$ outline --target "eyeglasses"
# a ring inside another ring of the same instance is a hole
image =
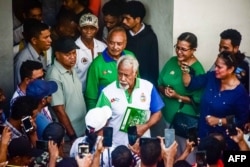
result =
[[[192,49],[193,48],[187,48],[189,49],[185,48],[179,47],[176,45],[174,45],[175,50],[178,51],[185,52]]]

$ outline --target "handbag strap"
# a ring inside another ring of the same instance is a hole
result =
[[[197,113],[198,107],[193,99],[193,97],[191,96],[187,96],[190,98],[192,107],[193,107],[196,115],[198,115],[198,111]],[[181,110],[184,106],[185,103],[184,102],[180,102],[180,104],[177,112],[181,112]]]

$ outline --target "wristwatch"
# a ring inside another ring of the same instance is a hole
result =
[[[222,126],[222,119],[220,117],[218,124],[218,126]]]

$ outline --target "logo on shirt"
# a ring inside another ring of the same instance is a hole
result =
[[[146,101],[146,97],[144,93],[142,93],[140,97],[141,102],[145,102]]]
[[[175,73],[176,72],[172,70],[171,72],[170,70],[170,75],[174,75]]]
[[[89,60],[85,57],[84,56],[81,60],[81,63],[86,64],[88,61]]]
[[[119,100],[119,98],[113,98],[109,101],[112,103],[114,102],[118,102]]]
[[[103,73],[104,75],[108,74],[112,74],[112,71],[110,70],[104,70]]]

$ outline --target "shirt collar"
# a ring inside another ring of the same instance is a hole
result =
[[[108,62],[117,61],[111,57],[108,53],[108,48],[106,48],[102,53],[103,57],[105,62]],[[125,55],[125,53],[126,52],[122,51],[121,56]]]
[[[54,64],[57,69],[58,69],[60,73],[64,74],[65,73],[71,73],[71,71],[70,71],[65,68],[55,59],[55,60]]]
[[[134,36],[138,34],[145,29],[145,25],[142,21],[141,25],[142,25],[139,31],[135,33],[131,30],[129,30],[130,34],[132,35],[130,36]]]

